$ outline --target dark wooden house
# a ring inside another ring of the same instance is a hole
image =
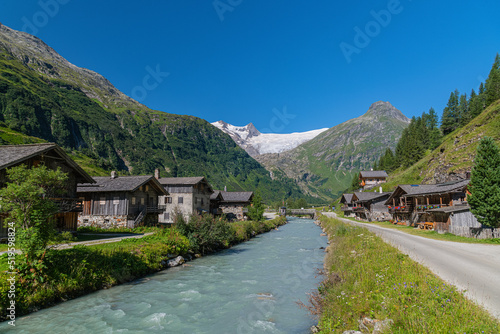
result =
[[[394,221],[404,223],[407,225],[415,225],[425,221],[424,216],[427,210],[436,209],[440,209],[466,203],[466,189],[470,180],[461,180],[442,184],[428,185],[399,185],[385,203],[388,207]]]
[[[354,215],[353,211],[354,203],[352,202],[353,194],[351,193],[346,193],[342,195],[340,202],[341,206],[341,210],[344,212],[344,216],[349,217],[355,216]]]
[[[76,231],[77,227],[77,218],[78,214],[82,209],[82,204],[77,195],[77,184],[82,182],[91,183],[95,182],[92,178],[57,145],[53,143],[43,143],[41,144],[15,145],[0,145],[0,187],[4,187],[7,182],[7,169],[13,167],[23,164],[31,168],[43,165],[50,169],[54,170],[59,169],[68,175],[65,191],[60,197],[52,199],[59,205],[59,213],[54,218],[57,229],[61,231]],[[2,227],[0,232],[0,236],[5,236],[6,230],[3,226],[2,217],[0,217],[0,223]]]
[[[153,175],[139,176],[117,176],[115,172],[111,172],[111,177],[94,177],[96,184],[79,184],[77,191],[83,202],[83,210],[78,218],[78,226],[95,226],[104,228],[115,227],[135,227],[141,224],[157,223],[159,215],[165,211],[165,206],[158,203],[159,196],[166,196],[169,194]]]
[[[353,192],[352,202],[354,203],[353,210],[354,214],[358,219],[370,221],[381,220],[385,220],[389,215],[388,209],[385,202],[391,194],[387,192],[383,193],[371,192]]]
[[[216,216],[218,216],[222,214],[223,213],[221,208],[220,207],[220,203],[223,201],[222,192],[218,190],[215,190],[210,197],[210,213]]]
[[[188,177],[166,178],[159,178],[158,173],[157,175],[159,183],[162,185],[169,194],[168,196],[161,196],[159,200],[161,205],[166,205],[166,211],[160,215],[159,220],[160,223],[173,223],[174,217],[177,214],[182,214],[186,220],[189,219],[189,216],[195,213],[208,213],[210,209],[210,198],[213,192],[212,187],[204,177]]]

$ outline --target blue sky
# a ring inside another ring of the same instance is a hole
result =
[[[236,126],[253,122],[258,129],[283,133],[330,127],[363,114],[374,101],[388,101],[410,118],[434,107],[440,116],[452,90],[468,93],[487,77],[496,53],[500,51],[500,0],[468,1],[425,1],[421,0],[353,1],[243,0],[180,0],[152,1],[2,0],[0,4],[0,22],[12,28],[35,34],[75,65],[91,69],[103,75],[128,96],[135,97],[150,108],[171,113],[194,115],[212,122],[221,119]]]

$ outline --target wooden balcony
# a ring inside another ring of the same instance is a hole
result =
[[[388,206],[388,209],[391,214],[398,213],[408,213],[412,212],[413,208],[412,206]]]
[[[346,205],[341,207],[341,211],[353,211],[353,207],[351,206]]]
[[[63,213],[66,212],[83,212],[83,203],[81,199],[75,198],[52,198],[51,200],[58,206],[59,210],[59,212]]]

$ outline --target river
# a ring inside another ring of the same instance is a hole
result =
[[[169,269],[133,282],[97,292],[17,319],[15,333],[213,333],[309,333],[309,328],[315,323],[306,310],[299,307],[296,302],[300,300],[307,304],[307,293],[316,288],[321,279],[316,272],[323,266],[324,250],[319,248],[327,246],[327,237],[320,237],[321,229],[310,219],[290,218],[288,224],[219,253],[188,262],[186,266]],[[5,322],[0,325],[0,332],[13,328]]]

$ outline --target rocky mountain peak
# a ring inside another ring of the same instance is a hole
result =
[[[108,103],[135,109],[139,108],[143,110],[144,106],[124,94],[115,87],[105,78],[101,75],[91,70],[79,67],[71,63],[64,58],[53,49],[37,37],[24,32],[12,29],[0,23],[0,52],[3,51],[18,59],[26,66],[34,70],[47,77],[66,81],[79,88],[90,98],[96,99],[106,104]]]
[[[410,119],[405,116],[401,111],[396,108],[389,102],[377,101],[371,105],[366,113],[361,117],[372,117],[377,118],[384,117],[388,117],[402,121],[408,123],[410,122]]]

